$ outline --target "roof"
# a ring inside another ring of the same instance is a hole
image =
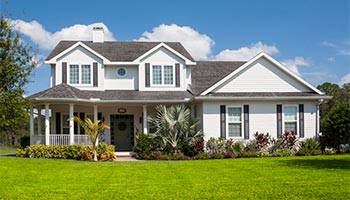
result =
[[[250,100],[259,99],[275,99],[273,100],[280,99],[312,99],[329,99],[332,97],[325,95],[321,95],[315,92],[233,92],[231,93],[210,93],[206,95],[202,95],[195,98],[198,99],[219,99],[223,100],[228,99],[226,100],[233,99],[237,100],[242,99],[252,99]]]
[[[139,41],[131,42],[107,41],[100,43],[94,43],[91,41],[80,41],[84,44],[104,57],[113,62],[129,62],[133,61],[147,52],[162,42],[137,42]],[[79,41],[60,41],[46,59],[47,61],[53,58]],[[184,48],[180,42],[163,42],[167,45],[179,53],[183,56],[192,61],[194,60],[187,50]]]
[[[185,91],[173,91],[169,92],[165,91],[146,91],[124,90],[114,90],[94,91],[80,90],[72,86],[65,84],[60,84],[53,87],[38,93],[32,95],[27,98],[34,100],[50,100],[58,99],[62,100],[66,99],[69,100],[73,99],[78,100],[85,100],[98,99],[102,101],[111,101],[116,100],[121,101],[146,100],[144,101],[151,100],[156,100],[163,101],[161,100],[170,101],[183,100],[188,99],[193,97],[189,92]]]
[[[222,79],[232,72],[234,71],[244,64],[246,62],[236,61],[199,61],[195,62],[197,63],[196,67],[192,68],[191,74],[192,82],[192,90],[195,95],[198,95],[208,88]]]

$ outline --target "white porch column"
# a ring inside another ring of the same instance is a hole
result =
[[[70,141],[70,145],[74,144],[74,119],[73,121],[74,113],[74,104],[69,104],[69,129]]]
[[[50,145],[50,123],[49,119],[50,121],[49,112],[49,104],[45,104],[45,143],[46,145]]]
[[[320,119],[319,110],[319,106],[322,101],[320,101],[316,106],[316,138],[319,138],[320,130],[320,122],[319,117]]]
[[[37,122],[38,128],[38,134],[39,136],[42,135],[42,126],[41,128],[42,124],[41,126],[42,119],[41,114],[41,108],[37,108],[38,112],[38,117],[37,115],[38,124]]]
[[[30,110],[30,145],[34,144],[33,143],[34,129],[34,119],[33,112],[33,108],[31,105]]]
[[[147,106],[145,105],[143,105],[143,132],[144,134],[148,134],[148,129],[147,114]]]
[[[94,122],[98,120],[98,106],[96,105],[93,106],[94,118]],[[99,140],[96,140],[95,145],[97,146],[99,144]]]

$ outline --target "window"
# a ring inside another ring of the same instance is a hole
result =
[[[84,64],[84,65],[73,64],[69,66],[69,83],[72,84],[91,85],[92,81],[91,70],[91,65]]]
[[[167,66],[164,66],[164,84],[168,84],[172,85],[173,83],[173,66],[169,65],[165,65]]]
[[[124,68],[118,68],[117,71],[118,76],[123,77],[126,75],[126,69]]]
[[[153,84],[162,84],[162,66],[158,65],[154,65],[152,69],[153,79]]]
[[[284,106],[284,130],[289,132],[290,131],[295,131],[293,132],[297,133],[297,115],[298,109],[297,111],[297,106]]]
[[[240,107],[228,107],[227,112],[228,131],[228,137],[242,137],[242,108]]]
[[[68,118],[69,120],[69,115],[65,114],[63,115],[62,116],[62,122],[63,134],[69,134],[69,123]]]
[[[70,84],[79,84],[79,65],[70,65]]]
[[[171,65],[153,65],[152,68],[152,84],[155,85],[173,85],[174,83],[174,67]]]
[[[82,65],[81,67],[82,73],[81,85],[82,84],[91,84],[91,69],[90,65]]]

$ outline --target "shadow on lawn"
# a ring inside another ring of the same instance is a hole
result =
[[[322,157],[322,159],[319,159],[310,157],[309,159],[302,158],[289,160],[281,160],[278,162],[284,165],[291,166],[296,167],[294,166],[306,167],[310,167],[318,169],[350,169],[350,157],[346,157],[340,158],[342,159],[332,157],[328,158],[326,157]]]

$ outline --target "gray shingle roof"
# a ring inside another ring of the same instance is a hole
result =
[[[229,74],[237,69],[245,63],[246,62],[218,61],[196,61],[197,65],[196,66],[192,68],[192,72],[191,76],[192,80],[192,90],[195,95],[198,95],[225,77]]]
[[[58,85],[38,93],[32,95],[27,98],[32,99],[56,99],[56,98],[64,100],[65,99],[79,99],[90,100],[90,98],[97,98],[101,100],[161,100],[184,100],[185,98],[189,98],[193,97],[189,92],[185,91],[146,91],[124,90],[116,90],[94,91],[80,90],[72,86],[65,84],[60,84]]]
[[[162,42],[121,42],[117,41],[117,42],[106,41],[102,43],[94,43],[91,41],[80,41],[89,47],[109,60],[117,62],[117,61],[124,62],[133,61],[154,47]],[[60,41],[54,49],[46,59],[47,60],[51,59],[73,45],[79,41]],[[184,48],[180,42],[163,42],[167,45],[185,57],[194,62],[194,60],[187,50]]]

